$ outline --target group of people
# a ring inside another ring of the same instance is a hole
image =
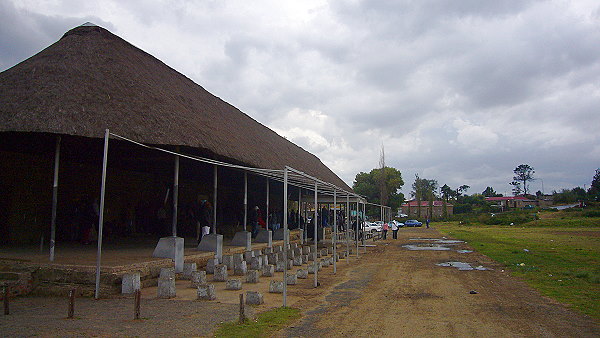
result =
[[[399,228],[398,222],[393,220],[389,222],[384,222],[383,226],[382,227],[382,235],[383,239],[387,239],[387,233],[391,228],[392,232],[393,239],[397,239],[397,235]],[[426,227],[429,228],[430,220],[428,217],[426,220]]]

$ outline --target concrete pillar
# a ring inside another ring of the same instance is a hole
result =
[[[240,231],[235,233],[233,238],[231,242],[231,246],[237,246],[244,247],[248,250],[251,250],[251,232],[247,231]]]
[[[188,280],[191,279],[191,276],[193,272],[197,271],[197,264],[194,262],[190,262],[192,263],[184,263],[183,272],[183,278]]]
[[[283,281],[279,281],[271,280],[269,286],[269,292],[272,293],[283,293],[283,289],[284,285]]]
[[[122,294],[131,294],[135,292],[136,291],[141,289],[140,277],[140,273],[138,272],[136,273],[128,273],[123,275],[122,280]]]
[[[262,276],[266,277],[270,277],[274,276],[275,268],[275,266],[270,264],[266,265],[264,265],[262,269]]]
[[[245,276],[247,271],[247,265],[246,261],[242,261],[238,264],[234,265],[234,275],[236,275]]]
[[[239,279],[229,279],[226,281],[226,285],[225,289],[228,290],[241,290],[242,288],[242,281]]]
[[[197,299],[200,300],[215,300],[216,298],[216,294],[215,289],[213,284],[206,284],[198,286],[197,293]]]
[[[296,273],[297,277],[297,278],[302,279],[307,279],[308,277],[308,270],[302,269],[298,269]]]
[[[228,274],[227,270],[227,266],[223,264],[219,264],[215,266],[214,271],[213,281],[218,282],[223,282],[227,280]]]
[[[191,274],[191,283],[190,287],[195,288],[199,286],[207,283],[206,275],[206,271],[196,271]]]
[[[251,305],[260,305],[264,303],[263,296],[260,292],[252,291],[247,291],[246,294],[246,304]]]
[[[158,279],[157,297],[163,299],[173,298],[176,297],[175,280],[175,278],[171,277],[162,277]]]
[[[246,276],[246,282],[249,283],[259,283],[259,279],[260,273],[259,275],[259,270],[248,270]]]

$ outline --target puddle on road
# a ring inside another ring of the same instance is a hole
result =
[[[475,267],[471,266],[469,263],[461,262],[447,262],[443,263],[439,263],[435,265],[445,267],[452,267],[456,268],[461,271],[466,271],[477,270],[481,271],[488,270],[490,270],[480,265],[480,266]]]
[[[461,254],[467,253],[471,253],[474,251],[470,250],[457,250],[458,253],[463,253]]]
[[[403,247],[408,249],[411,250],[425,250],[442,251],[446,251],[451,250],[450,248],[437,244],[417,244],[415,245],[403,245]]]
[[[443,238],[442,239],[432,238],[412,238],[408,240],[415,241],[430,241],[434,242],[438,244],[453,245],[464,243],[466,242],[459,240],[451,240]]]

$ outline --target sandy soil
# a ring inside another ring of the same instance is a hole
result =
[[[452,245],[450,251],[411,251],[401,246],[405,244],[432,243],[426,240],[410,240],[418,238],[442,238],[435,229],[408,228],[400,230],[398,240],[377,241],[375,247],[367,247],[368,254],[339,261],[335,275],[332,267],[325,267],[319,274],[320,287],[313,288],[313,275],[288,288],[288,305],[300,308],[303,314],[302,320],[275,334],[282,337],[310,336],[317,337],[427,336],[544,337],[566,336],[600,337],[600,324],[557,303],[540,295],[520,281],[503,272],[501,267],[486,257],[475,252],[462,254],[455,250],[468,248],[467,244]],[[131,297],[104,300],[77,299],[75,319],[67,319],[67,298],[24,297],[12,300],[10,316],[0,316],[0,336],[210,336],[218,322],[236,320],[239,312],[239,294],[248,290],[264,292],[265,304],[247,310],[249,315],[282,305],[282,294],[269,294],[267,290],[270,278],[262,278],[259,284],[244,284],[243,291],[225,291],[223,283],[216,283],[217,301],[195,301],[195,290],[188,288],[189,281],[177,281],[177,298],[169,300],[156,299],[156,288],[143,288],[141,320],[133,320],[133,302]],[[492,269],[485,271],[462,271],[449,267],[440,267],[435,264],[449,261],[460,261]],[[282,280],[280,272],[273,278]]]

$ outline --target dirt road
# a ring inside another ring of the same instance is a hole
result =
[[[342,264],[339,272],[345,277],[333,284],[321,295],[301,301],[295,305],[306,309],[304,318],[300,323],[279,333],[282,337],[313,336],[367,337],[380,336],[393,337],[406,336],[460,337],[600,337],[600,325],[588,317],[579,314],[552,300],[542,296],[522,282],[510,276],[498,265],[483,255],[476,253],[458,253],[459,249],[468,249],[468,244],[448,245],[451,250],[443,251],[410,251],[401,245],[421,243],[429,247],[433,241],[410,239],[425,238],[443,238],[435,229],[415,228],[400,229],[398,240],[388,240],[374,248],[369,248],[370,253],[359,259],[359,263],[346,267]],[[435,265],[451,261],[469,262],[474,267],[482,266],[491,270],[460,271],[456,268]]]
[[[469,249],[467,244],[443,244],[450,250],[442,251],[421,250],[412,252],[402,246],[406,244],[433,246],[434,242],[429,239],[442,237],[435,229],[405,228],[400,231],[398,240],[376,241],[377,246],[368,248],[368,254],[338,262],[338,273],[334,275],[332,266],[323,269],[319,274],[320,287],[314,289],[312,278],[300,280],[298,284],[288,288],[288,306],[299,307],[304,315],[300,321],[276,334],[281,337],[390,337],[411,336],[456,337],[600,337],[600,324],[540,295],[522,282],[510,276],[488,258],[475,252],[459,253],[459,249]],[[143,288],[142,320],[132,320],[133,308],[132,298],[105,299],[96,301],[92,299],[77,299],[75,319],[66,319],[67,306],[66,298],[19,297],[12,302],[10,316],[0,316],[0,336],[210,336],[219,322],[237,320],[239,291],[225,291],[223,282],[215,283],[218,295],[216,301],[195,301],[195,289],[188,288],[189,281],[178,281],[177,298],[169,300],[156,299],[156,288]],[[281,306],[281,294],[268,294],[268,278],[258,284],[244,284],[244,291],[254,289],[265,295],[265,304],[249,309],[250,314]],[[491,269],[465,271],[435,265],[451,261],[460,261]]]

